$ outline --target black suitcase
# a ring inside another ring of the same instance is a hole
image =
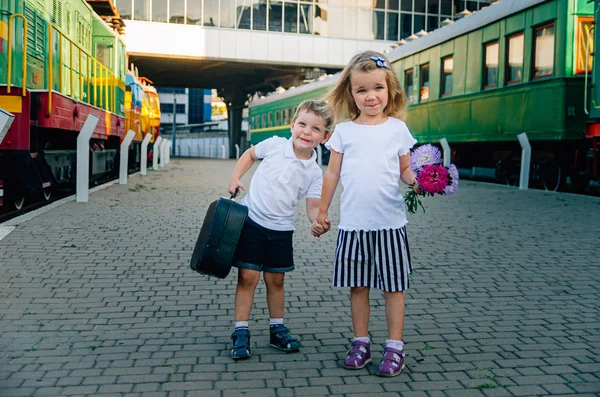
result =
[[[248,213],[247,207],[234,201],[237,192],[229,199],[222,197],[210,205],[205,218],[191,258],[190,266],[192,270],[203,274],[220,278],[226,278],[230,271],[239,238]]]

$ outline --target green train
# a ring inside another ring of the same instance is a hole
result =
[[[77,136],[89,114],[94,114],[100,118],[90,141],[90,180],[94,182],[109,175],[114,176],[118,169],[120,143],[130,129],[137,133],[130,148],[130,169],[139,164],[141,140],[150,131],[155,139],[159,128],[146,120],[159,114],[157,101],[149,116],[148,106],[149,86],[145,86],[138,78],[136,70],[129,70],[125,46],[119,34],[101,18],[85,0],[0,0],[0,108],[17,116],[4,136],[0,136],[0,208],[6,199],[20,210],[27,199],[49,199],[54,186],[72,187],[75,182]]]
[[[600,68],[593,68],[594,34],[594,12],[600,5],[600,0],[502,0],[429,33],[423,32],[412,36],[387,53],[393,69],[404,86],[410,103],[406,122],[419,143],[438,143],[445,137],[451,146],[452,160],[464,176],[478,178],[494,178],[500,182],[514,184],[518,181],[521,151],[516,135],[526,133],[532,147],[531,183],[540,187],[555,191],[568,180],[574,190],[583,191],[591,179],[598,179],[598,154],[600,107],[600,92],[593,83]],[[338,75],[254,101],[249,105],[250,143],[254,144],[272,135],[289,136],[289,123],[296,105],[305,99],[324,96],[337,79]]]

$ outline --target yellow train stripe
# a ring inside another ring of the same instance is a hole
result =
[[[282,126],[271,127],[265,128],[255,129],[251,129],[251,133],[262,133],[271,131],[286,130],[290,130],[290,125],[284,125]]]
[[[0,95],[0,108],[1,108],[11,113],[22,113],[22,96]]]
[[[8,24],[2,21],[0,21],[0,39],[4,40],[8,40]]]

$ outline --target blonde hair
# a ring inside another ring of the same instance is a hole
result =
[[[379,69],[384,71],[386,75],[386,81],[388,88],[388,102],[383,112],[389,116],[401,119],[405,116],[407,101],[406,94],[393,70],[389,61],[384,55],[378,52],[368,50],[355,55],[344,69],[332,90],[327,95],[326,100],[334,108],[335,116],[341,119],[356,119],[361,114],[352,95],[352,89],[350,80],[352,72],[367,72]],[[380,57],[386,60],[388,68],[381,67],[370,57]]]
[[[325,121],[325,133],[332,131],[334,124],[335,120],[333,108],[326,102],[323,100],[315,99],[313,100],[308,100],[304,101],[297,106],[292,122],[295,122],[301,112],[311,112]]]

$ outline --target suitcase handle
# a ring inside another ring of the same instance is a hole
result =
[[[239,188],[236,188],[235,192],[232,194],[231,195],[230,199],[233,200],[235,199],[239,192]]]

